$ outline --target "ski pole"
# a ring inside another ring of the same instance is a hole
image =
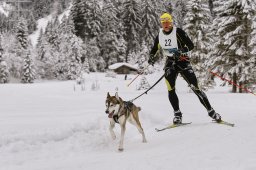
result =
[[[126,86],[129,87],[130,83],[131,85],[134,80],[135,82],[135,80],[140,74],[136,74],[138,75]]]
[[[150,66],[148,64],[148,66],[144,68],[141,72],[138,72],[137,76],[126,86],[130,87],[128,86],[133,83],[137,78],[139,75],[143,74],[145,70]]]

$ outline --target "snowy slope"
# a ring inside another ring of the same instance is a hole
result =
[[[0,14],[3,14],[7,17],[9,15],[9,11],[11,7],[11,6],[7,4],[4,2],[0,2]]]
[[[132,99],[144,91],[135,91],[138,80],[127,88],[127,85],[135,75],[128,76],[129,80],[124,81],[124,75],[113,78],[107,78],[104,74],[97,73],[88,75],[86,79],[86,91],[81,91],[79,85],[74,92],[74,81],[58,82],[44,82],[26,85],[22,84],[0,84],[0,170],[99,170],[103,169],[120,170],[154,170],[158,169],[165,170],[252,170],[256,169],[256,135],[255,131],[256,127],[256,97],[250,94],[231,94],[227,92],[227,88],[219,88],[206,92],[215,110],[221,114],[224,119],[235,123],[236,127],[229,127],[212,123],[206,112],[195,95],[191,93],[182,78],[178,76],[177,89],[185,122],[193,121],[191,125],[157,133],[153,128],[167,125],[172,119],[172,110],[168,100],[166,88],[163,80],[148,94],[136,100],[135,104],[141,107],[140,117],[148,142],[143,144],[141,136],[133,126],[128,123],[124,144],[125,151],[121,153],[117,151],[120,129],[117,124],[115,129],[118,139],[113,142],[108,131],[108,119],[105,113],[105,98],[108,91],[113,95],[116,89],[124,100]],[[147,76],[148,81],[152,84],[160,77],[162,73]],[[97,80],[100,86],[99,91],[91,91],[91,84]]]
[[[55,14],[51,14],[44,18],[39,19],[37,22],[37,27],[36,31],[35,31],[30,35],[29,36],[30,39],[33,46],[34,48],[36,45],[40,34],[40,30],[44,30],[42,31],[44,32],[48,23],[49,22],[54,19],[53,16]],[[61,23],[63,16],[69,16],[71,5],[70,6],[70,7],[61,14],[58,17],[59,22]]]

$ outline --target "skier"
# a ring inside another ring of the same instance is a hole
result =
[[[185,32],[181,28],[176,28],[173,24],[172,16],[168,13],[164,13],[160,18],[162,28],[160,30],[158,35],[156,36],[154,44],[151,50],[148,62],[152,67],[157,59],[156,54],[160,47],[162,48],[164,54],[167,58],[166,63],[164,68],[165,74],[166,83],[168,90],[168,94],[169,100],[174,110],[174,114],[173,123],[176,124],[182,124],[182,113],[179,107],[179,100],[176,93],[175,89],[175,85],[176,79],[179,73],[180,73],[187,82],[193,91],[198,97],[200,101],[207,110],[209,116],[218,122],[222,121],[221,120],[221,116],[217,113],[215,111],[210,104],[205,93],[199,88],[196,76],[191,66],[188,55],[187,53],[192,50],[194,46],[192,42]]]

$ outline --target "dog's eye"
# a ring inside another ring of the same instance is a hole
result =
[[[113,104],[110,105],[111,107],[115,105]]]

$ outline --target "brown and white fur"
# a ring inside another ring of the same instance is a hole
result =
[[[116,138],[116,136],[113,130],[114,126],[115,128],[115,123],[116,123],[113,117],[114,116],[116,116],[120,125],[121,129],[121,136],[118,149],[119,151],[123,151],[123,146],[124,136],[126,128],[126,123],[127,121],[136,126],[138,130],[142,135],[142,142],[146,143],[146,140],[144,132],[140,122],[138,113],[141,109],[141,108],[134,105],[133,103],[129,102],[128,106],[127,107],[127,102],[125,102],[119,97],[117,91],[115,95],[116,96],[110,96],[110,94],[108,92],[105,104],[106,102],[106,115],[107,113],[110,121],[110,124],[109,129],[112,139],[115,140]]]

